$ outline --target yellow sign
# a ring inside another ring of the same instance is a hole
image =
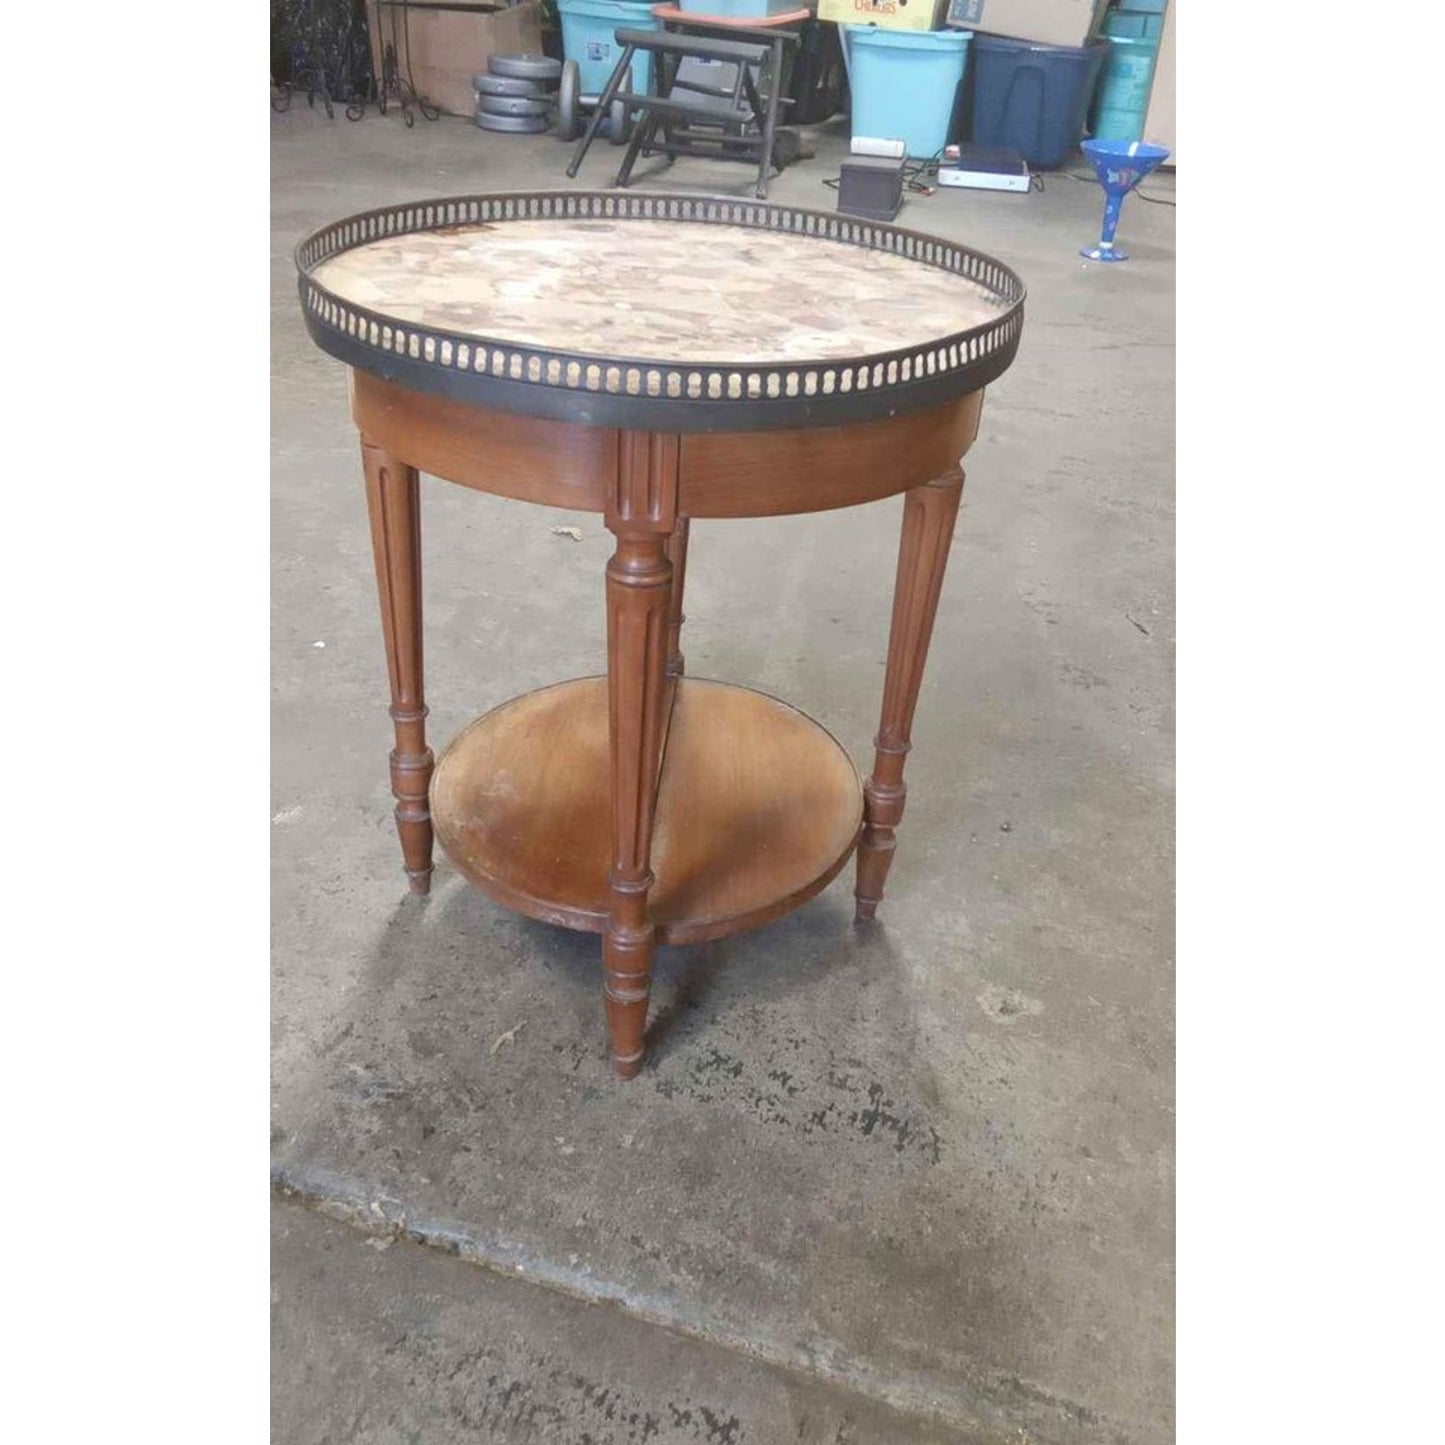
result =
[[[947,0],[818,0],[818,19],[843,24],[875,25],[880,28],[916,31],[929,31],[939,27]]]

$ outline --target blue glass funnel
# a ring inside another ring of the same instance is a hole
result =
[[[1101,238],[1098,245],[1081,249],[1080,255],[1097,261],[1114,262],[1128,259],[1127,255],[1113,243],[1124,197],[1170,155],[1168,148],[1139,141],[1091,139],[1081,142],[1081,148],[1090,161],[1105,194],[1105,204]]]

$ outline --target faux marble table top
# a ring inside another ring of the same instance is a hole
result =
[[[567,219],[472,224],[377,239],[320,262],[313,279],[339,299],[420,326],[554,350],[664,362],[758,363],[822,361],[875,354],[927,343],[997,319],[1006,304],[986,288],[960,275],[894,254],[825,239],[735,226],[656,220]]]

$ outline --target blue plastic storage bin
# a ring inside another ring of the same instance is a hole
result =
[[[1127,38],[1159,38],[1162,33],[1162,16],[1148,13],[1111,10],[1107,12],[1102,32],[1105,36]]]
[[[852,98],[851,135],[904,141],[908,156],[930,159],[946,145],[957,90],[964,74],[972,33],[955,31],[913,32],[852,25],[845,27]]]
[[[1090,99],[1109,45],[1102,40],[1082,47],[1055,46],[980,35],[974,41],[974,89],[971,138],[976,144],[1001,147],[1017,152],[1032,168],[1058,167],[1082,137]]]
[[[661,30],[661,23],[652,13],[652,0],[557,0],[562,29],[564,56],[578,63],[580,88],[583,95],[596,96],[603,90],[624,50],[614,39],[617,29]],[[633,91],[644,92],[650,88],[651,54],[639,51],[633,55]]]
[[[1148,107],[1158,49],[1157,39],[1114,36],[1106,36],[1109,52],[1105,60],[1094,103],[1091,129],[1096,139],[1133,141],[1142,138]]]

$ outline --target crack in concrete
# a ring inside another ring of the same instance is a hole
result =
[[[323,1170],[307,1175],[273,1164],[271,1186],[277,1197],[302,1205],[368,1235],[406,1239],[512,1278],[592,1304],[608,1304],[643,1322],[870,1401],[919,1422],[992,1438],[1025,1439],[1033,1445],[1064,1445],[1050,1425],[1065,1425],[1072,1435],[1082,1424],[1108,1430],[1112,1445],[1130,1445],[1135,1436],[1089,1407],[1011,1374],[972,1367],[971,1378],[945,1396],[936,1384],[882,1377],[829,1341],[782,1341],[747,1337],[712,1327],[692,1316],[688,1308],[664,1297],[640,1295],[624,1286],[585,1276],[501,1240],[481,1241],[465,1230],[407,1213],[399,1200],[376,1200],[367,1189],[340,1177],[323,1177]]]

